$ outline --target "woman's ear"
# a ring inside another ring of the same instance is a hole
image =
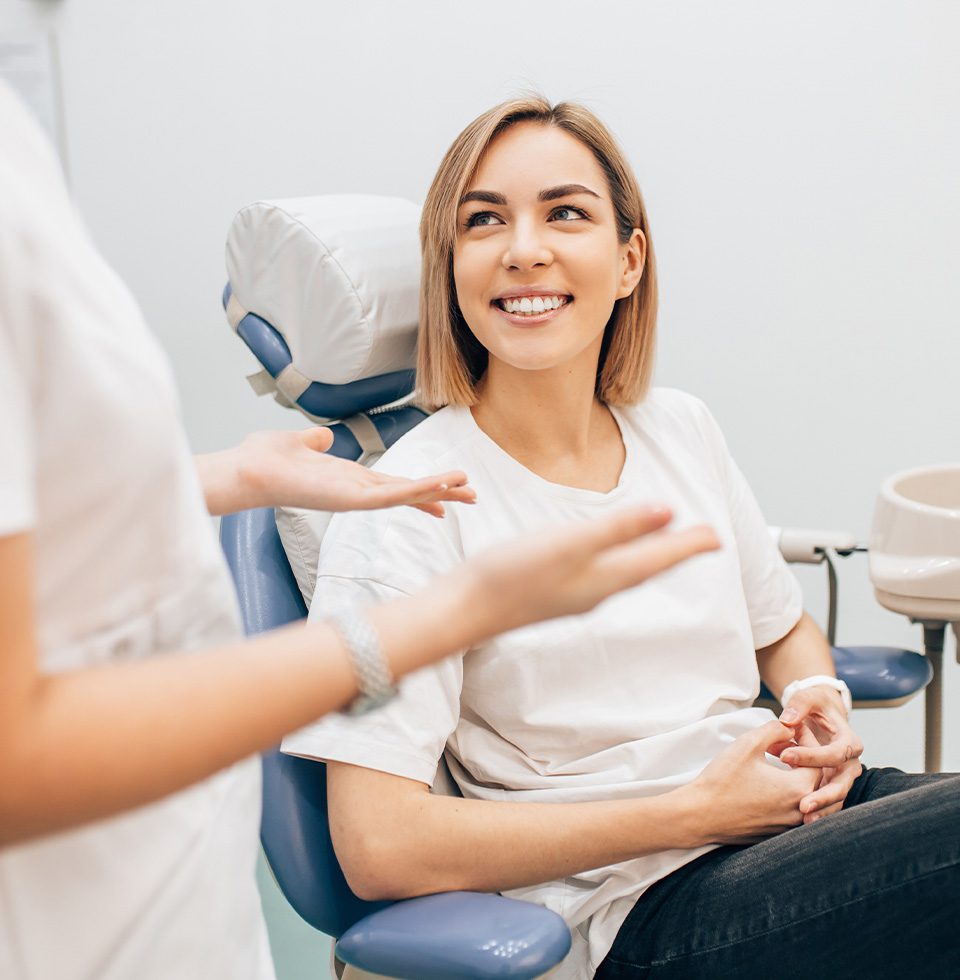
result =
[[[645,265],[647,245],[645,235],[639,228],[635,228],[628,242],[621,247],[621,267],[616,299],[628,297],[636,287],[642,277]]]

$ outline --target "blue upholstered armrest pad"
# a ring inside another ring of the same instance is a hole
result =
[[[570,931],[561,917],[543,907],[494,895],[469,892],[451,892],[399,902],[356,923],[339,940],[336,953],[341,960],[365,971],[411,980],[479,980],[483,978],[536,978],[561,961],[570,949]]]
[[[932,680],[933,670],[927,658],[915,652],[899,648],[858,646],[852,647],[835,647],[832,650],[837,676],[845,681],[850,689],[854,704],[861,702],[879,703],[886,702],[896,703],[922,690]],[[762,684],[760,698],[773,699],[772,693]]]

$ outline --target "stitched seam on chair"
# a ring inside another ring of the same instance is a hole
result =
[[[916,882],[945,871],[949,871],[957,866],[957,862],[950,862],[940,867],[932,870],[874,890],[866,894],[799,919],[746,936],[741,939],[731,941],[674,957],[653,960],[648,964],[642,965],[619,959],[612,956],[608,957],[609,962],[630,969],[647,969],[675,964],[744,943],[794,927],[826,915],[833,915],[837,910],[860,903],[906,884]]]

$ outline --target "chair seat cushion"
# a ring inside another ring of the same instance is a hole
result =
[[[892,707],[903,703],[925,688],[932,678],[933,670],[927,658],[916,652],[895,647],[854,646],[832,648],[837,676],[846,682],[850,689],[855,707]],[[760,699],[775,700],[765,685],[761,685]]]
[[[450,892],[399,902],[358,922],[343,935],[337,945],[337,955],[342,961],[368,972],[412,980],[480,980],[484,978],[536,978],[562,960],[572,945],[569,930],[562,917],[540,906],[495,895],[469,892]]]
[[[903,702],[925,688],[932,678],[933,669],[927,658],[913,651],[892,647],[866,646],[834,647],[833,654],[838,674],[849,686],[855,703]]]

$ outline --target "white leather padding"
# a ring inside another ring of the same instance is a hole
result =
[[[233,294],[242,309],[264,318],[281,334],[291,351],[293,368],[312,381],[337,384],[413,367],[419,304],[420,253],[418,228],[421,208],[401,198],[366,195],[328,195],[304,198],[257,202],[242,209],[235,217],[227,237],[226,266]]]

